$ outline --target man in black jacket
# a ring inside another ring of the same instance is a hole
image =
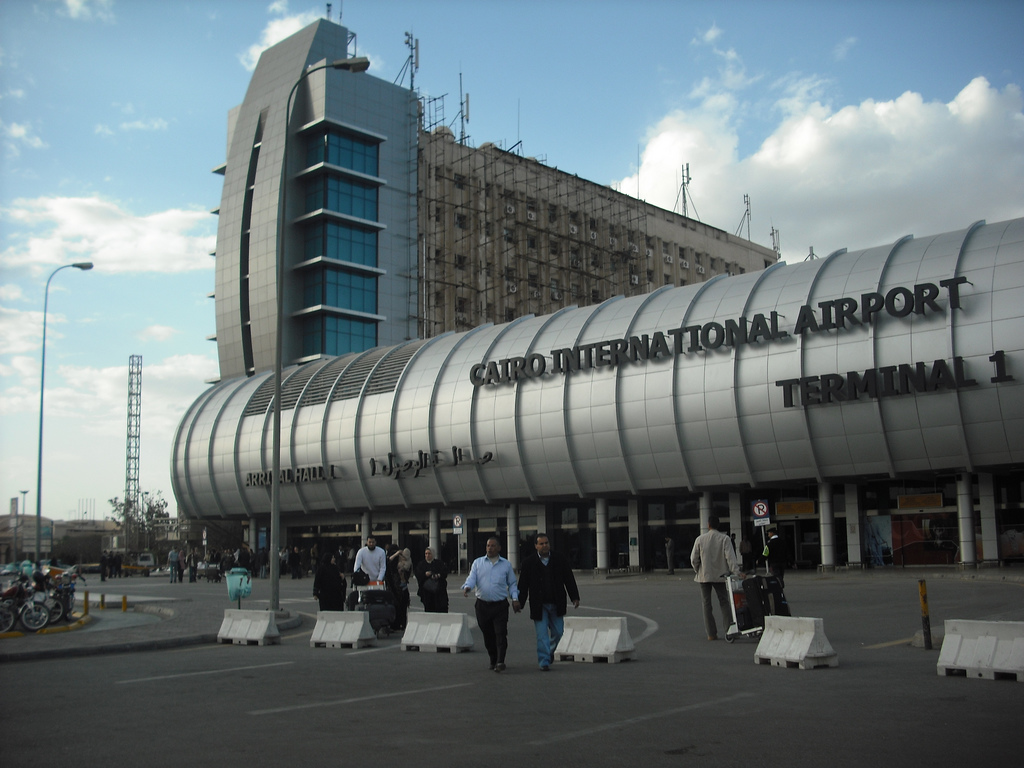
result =
[[[568,560],[559,554],[551,552],[548,536],[542,532],[535,535],[536,554],[528,557],[523,563],[518,580],[519,598],[512,603],[516,614],[529,597],[530,617],[535,623],[538,660],[541,671],[548,671],[553,660],[553,654],[562,636],[564,627],[563,618],[567,611],[567,597],[572,600],[574,608],[579,606],[580,599],[577,585]]]

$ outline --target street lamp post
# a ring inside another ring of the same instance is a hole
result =
[[[279,608],[280,550],[281,434],[281,396],[283,361],[284,243],[287,216],[286,195],[288,180],[288,163],[289,129],[293,97],[302,81],[312,73],[329,68],[354,72],[365,72],[371,63],[364,56],[336,60],[309,68],[302,72],[292,87],[287,100],[284,123],[284,146],[282,154],[281,187],[277,227],[276,262],[276,325],[273,385],[272,459],[271,488],[271,511],[269,553],[270,577],[270,594],[269,609],[276,612]]]
[[[73,267],[80,270],[87,271],[93,268],[93,262],[78,262],[59,267],[51,273],[46,283],[44,294],[44,304],[41,359],[38,449],[37,474],[36,522],[35,543],[35,559],[38,566],[41,560],[41,500],[43,456],[43,432],[45,377],[46,329],[46,325],[48,305],[48,294],[50,283],[55,275],[62,270]]]

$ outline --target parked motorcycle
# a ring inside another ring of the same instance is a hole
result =
[[[37,632],[48,625],[50,617],[50,611],[46,604],[47,597],[46,592],[33,589],[27,576],[22,575],[0,594],[0,607],[0,633],[10,631],[16,620],[20,621],[23,627],[30,632]]]
[[[81,579],[85,583],[84,577],[72,570],[57,571],[52,568],[47,580],[48,596],[47,603],[50,613],[50,624],[65,620],[70,621],[75,607],[75,589],[77,580]]]

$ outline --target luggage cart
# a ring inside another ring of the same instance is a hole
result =
[[[764,627],[764,611],[759,577],[755,575],[748,578],[741,578],[729,575],[727,581],[732,617],[732,623],[725,633],[725,640],[731,644],[739,637],[760,637]]]

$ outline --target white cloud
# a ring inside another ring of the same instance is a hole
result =
[[[692,42],[696,43],[713,44],[722,34],[723,30],[717,27],[717,24],[712,23],[712,26]]]
[[[302,29],[321,17],[317,12],[306,12],[301,14],[286,15],[268,22],[261,35],[260,42],[252,45],[243,53],[239,55],[239,60],[248,71],[254,70],[263,51]],[[287,14],[287,2],[275,2],[267,9],[272,13]]]
[[[40,149],[46,148],[47,144],[40,138],[33,134],[30,126],[17,123],[6,123],[0,119],[0,133],[4,138],[4,143],[8,156],[16,157],[20,155],[21,148]]]
[[[143,130],[141,131],[162,130],[166,130],[168,125],[167,121],[161,118],[152,118],[147,120],[138,120],[130,122],[122,122],[119,127],[122,131]]]
[[[4,306],[0,306],[0,349],[5,354],[16,354],[30,352],[38,349],[42,331],[42,311],[20,311]],[[48,324],[61,322],[56,315],[48,315]]]
[[[152,325],[142,330],[138,337],[144,341],[152,340],[159,341],[165,341],[176,335],[179,331],[172,327],[161,325]]]
[[[62,13],[73,19],[90,20],[94,18],[108,22],[114,20],[113,5],[113,0],[55,0],[64,7]]]
[[[17,300],[23,298],[22,286],[15,284],[5,284],[0,286],[0,300],[8,301]]]
[[[60,474],[44,473],[43,499],[45,515],[61,518],[72,517],[79,499],[95,499],[96,509],[105,512],[107,498],[123,495],[125,468],[124,457],[127,423],[127,365],[98,368],[60,365],[47,373],[46,402],[46,467],[60,468]],[[216,359],[200,355],[180,355],[143,365],[140,455],[140,484],[145,491],[160,491],[173,504],[167,456],[179,421],[196,398],[209,386],[202,382],[217,375]],[[25,357],[19,361],[24,380],[0,393],[0,413],[4,413],[4,425],[28,435],[32,450],[17,450],[10,439],[0,471],[0,482],[14,488],[13,478],[35,477],[35,430],[38,411],[38,367]]]
[[[927,102],[911,91],[891,101],[868,101],[834,110],[811,98],[821,84],[812,79],[794,81],[775,105],[784,118],[750,157],[738,156],[738,125],[742,117],[735,98],[728,92],[706,97],[697,108],[670,114],[651,130],[641,161],[642,197],[655,204],[672,209],[679,188],[678,169],[683,161],[691,162],[691,192],[700,218],[724,228],[741,219],[743,193],[752,196],[753,240],[767,244],[770,225],[781,231],[784,258],[802,259],[811,245],[820,256],[842,247],[857,249],[893,241],[904,234],[929,235],[966,227],[978,218],[996,221],[1024,215],[1024,118],[1020,88],[1011,84],[1000,92],[980,76],[968,84],[950,103]],[[622,191],[636,193],[636,175],[619,181]]]
[[[845,60],[848,54],[858,41],[856,37],[851,36],[838,43],[833,50],[833,58],[838,61]]]
[[[81,260],[93,261],[99,271],[173,273],[211,269],[213,265],[209,255],[215,244],[215,222],[208,212],[174,209],[143,216],[135,215],[113,202],[94,197],[82,198],[42,197],[30,200],[18,200],[1,214],[16,225],[5,227],[13,244],[0,254],[0,265],[6,268],[27,266],[40,273],[50,266]]]

